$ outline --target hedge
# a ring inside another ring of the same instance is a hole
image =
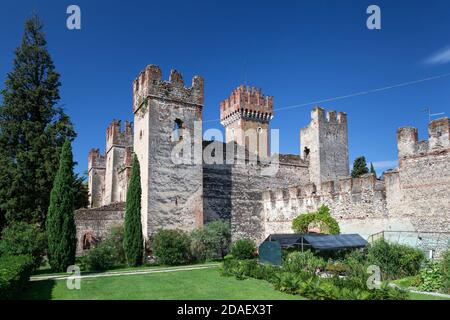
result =
[[[33,269],[33,264],[34,262],[32,257],[28,255],[20,255],[16,256],[0,256],[0,299],[10,299],[15,298],[18,293],[23,289],[29,280],[30,275]]]

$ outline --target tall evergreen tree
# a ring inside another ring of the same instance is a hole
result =
[[[374,168],[372,161],[370,164],[370,173],[371,173],[375,174],[376,177],[376,173],[376,172]]]
[[[67,139],[64,143],[60,158],[60,164],[55,179],[52,191],[50,197],[50,205],[48,209],[48,216],[46,222],[46,226],[48,241],[48,253],[49,263],[53,270],[58,271],[65,271],[68,266],[74,264],[75,260],[76,242],[76,229],[74,219],[74,188],[73,159],[70,141]]]
[[[141,192],[140,169],[138,158],[134,155],[132,167],[132,172],[127,193],[125,218],[124,233],[124,249],[128,265],[133,266],[141,265],[143,261],[143,241],[141,219]]]
[[[58,74],[49,53],[46,48],[47,43],[43,31],[43,24],[36,15],[26,21],[24,32],[20,46],[15,50],[15,56],[12,71],[7,74],[4,88],[1,92],[3,96],[3,102],[0,108],[0,222],[9,223],[14,221],[39,222],[43,227],[48,207],[50,194],[62,147],[66,138],[72,139],[76,136],[70,118],[57,105],[60,99],[59,91],[60,83]]]
[[[357,178],[363,175],[368,173],[369,171],[367,167],[366,160],[364,156],[360,156],[362,157],[359,157],[354,160],[353,167],[351,174],[351,175],[353,178]]]

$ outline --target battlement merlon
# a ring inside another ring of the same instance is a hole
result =
[[[322,108],[318,106],[316,106],[311,112],[311,119],[318,122],[323,123],[337,123],[342,124],[347,123],[347,114],[344,112],[337,112],[333,110],[327,111],[326,111]]]
[[[129,146],[133,144],[133,126],[131,122],[125,121],[125,126],[123,130],[122,129],[121,121],[114,119],[107,128],[106,133],[106,153],[108,153],[112,146],[125,147]]]
[[[447,117],[438,119],[429,122],[428,131],[429,136],[428,140],[422,141],[418,141],[418,132],[417,128],[411,127],[402,127],[397,130],[397,137],[398,157],[399,159],[424,153],[438,149],[445,149],[450,147],[450,119]]]
[[[257,121],[268,122],[273,118],[273,96],[265,96],[259,88],[242,85],[234,90],[228,98],[221,102],[220,106],[221,118],[222,123],[228,122],[232,118],[241,117],[249,120],[253,119]]]
[[[192,79],[191,87],[185,87],[182,76],[177,70],[171,70],[170,76],[168,81],[162,80],[162,72],[158,65],[148,65],[133,82],[133,111],[134,113],[141,108],[142,105],[145,105],[148,98],[153,98],[165,100],[170,100],[183,103],[192,104],[198,106],[203,107],[204,103],[204,81],[202,77],[198,76],[194,76]]]
[[[100,154],[100,152],[98,148],[94,148],[90,150],[88,157],[88,171],[89,171],[94,168],[97,169],[105,169],[106,165],[105,156]]]
[[[376,179],[375,174],[367,174],[358,178],[347,178],[336,181],[330,181],[322,182],[320,191],[318,191],[315,184],[311,183],[304,185],[295,187],[275,189],[263,192],[263,201],[267,202],[295,200],[308,198],[321,197],[328,197],[338,195],[372,194],[384,191],[385,187],[383,182]]]

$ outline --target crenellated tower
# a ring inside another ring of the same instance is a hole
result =
[[[88,183],[89,201],[90,207],[98,207],[103,204],[104,190],[105,177],[106,165],[105,156],[100,154],[99,149],[91,149],[88,156]]]
[[[319,189],[323,182],[334,181],[349,177],[348,135],[347,122],[347,117],[345,113],[332,111],[325,112],[323,108],[317,107],[311,111],[311,123],[306,127],[301,129],[300,133],[301,157],[305,160],[309,160],[310,179]]]
[[[137,155],[140,162],[142,191],[142,201],[141,205],[143,232],[145,237],[150,238],[159,228],[178,228],[186,230],[190,230],[203,224],[203,205],[202,201],[203,189],[202,144],[202,110],[204,102],[204,83],[203,78],[194,75],[190,87],[185,86],[182,76],[178,71],[172,70],[168,80],[163,80],[161,69],[155,65],[148,65],[133,82],[134,142],[134,151]]]
[[[269,123],[273,116],[273,97],[264,95],[258,88],[241,85],[232,92],[230,96],[222,102],[220,106],[221,118],[221,124],[225,127],[227,143],[233,141],[240,145],[245,145],[250,153],[265,157],[270,156],[269,131]]]
[[[106,159],[105,182],[105,187],[103,201],[103,205],[105,205],[116,202],[121,202],[125,201],[126,193],[124,182],[121,176],[125,167],[125,160],[127,156],[128,149],[133,146],[133,131],[132,124],[127,121],[125,123],[125,127],[122,131],[121,125],[121,121],[113,120],[108,127],[106,131],[106,150],[105,155]]]

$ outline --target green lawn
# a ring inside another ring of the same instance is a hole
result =
[[[71,290],[67,289],[65,280],[32,282],[21,298],[26,299],[55,299],[59,300],[70,299],[102,300],[111,299],[170,299],[183,300],[206,299],[222,299],[227,300],[232,299],[241,300],[264,299],[302,299],[302,297],[285,294],[274,290],[271,284],[264,281],[252,279],[238,280],[232,277],[221,277],[218,268],[139,275],[118,276],[81,279],[81,290]]]

